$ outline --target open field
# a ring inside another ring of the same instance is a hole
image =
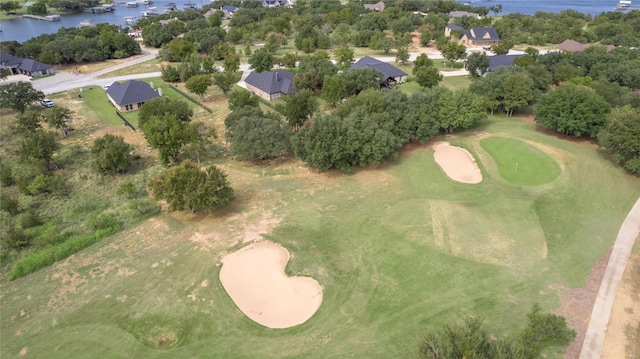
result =
[[[639,181],[602,157],[596,146],[588,142],[569,141],[538,132],[533,124],[505,117],[495,117],[469,132],[438,138],[464,148],[474,155],[484,178],[481,183],[473,185],[454,182],[435,163],[431,146],[413,146],[387,165],[346,174],[336,172],[318,173],[295,161],[256,164],[231,162],[218,155],[213,162],[227,172],[238,197],[232,206],[211,215],[178,213],[151,218],[48,268],[9,283],[3,278],[0,312],[1,357],[16,357],[23,352],[32,357],[67,358],[79,355],[99,357],[129,357],[328,358],[337,357],[416,358],[421,337],[428,330],[473,314],[486,318],[487,327],[499,337],[519,330],[532,303],[537,302],[550,311],[561,305],[557,287],[582,288],[592,268],[612,244],[623,218],[640,194]],[[288,329],[266,329],[244,316],[230,299],[219,281],[220,263],[223,256],[261,237],[283,245],[291,253],[287,274],[314,277],[323,287],[323,301],[317,313],[307,323]],[[522,187],[505,182],[494,157],[481,146],[481,140],[494,137],[515,139],[544,148],[561,170],[556,179],[542,186]],[[223,110],[219,110],[209,119],[219,128]],[[548,356],[557,359],[563,354],[555,351]]]

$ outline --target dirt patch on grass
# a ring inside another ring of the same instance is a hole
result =
[[[550,288],[558,291],[560,296],[561,303],[560,308],[553,312],[558,315],[564,316],[577,333],[576,337],[567,349],[565,353],[565,358],[570,359],[578,358],[580,354],[595,301],[612,250],[609,250],[606,255],[599,259],[588,278],[586,284],[583,288],[577,288],[573,289],[560,285],[551,285]]]
[[[621,282],[614,301],[610,318],[607,329],[601,354],[601,358],[619,358],[636,359],[640,358],[640,253],[636,249],[636,253],[632,253],[624,272]],[[640,237],[636,239],[636,248],[638,248]]]
[[[220,279],[224,288],[234,302],[243,313],[253,321],[270,328],[288,328],[304,323],[319,309],[323,296],[323,290],[320,284],[313,278],[296,276],[292,277],[287,276],[284,270],[289,259],[289,253],[284,247],[272,242],[263,241],[252,244],[224,257],[222,267],[220,271]]]

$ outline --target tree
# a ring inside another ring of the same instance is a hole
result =
[[[193,141],[195,139],[189,123],[178,120],[175,114],[167,113],[163,113],[165,114],[152,116],[143,123],[140,126],[145,138],[151,147],[157,149],[159,152],[160,159],[163,164],[169,164],[170,160],[175,161],[182,148]]]
[[[535,358],[539,357],[543,349],[550,346],[565,346],[569,345],[576,335],[576,332],[569,326],[564,317],[551,314],[542,313],[542,309],[538,304],[534,304],[531,310],[527,315],[528,320],[527,326],[522,332],[520,336],[521,345],[526,355],[531,358]]]
[[[17,116],[15,126],[15,131],[22,134],[28,134],[42,127],[41,126],[42,116],[38,113],[34,111],[28,111]]]
[[[139,125],[141,126],[149,119],[154,116],[159,116],[167,113],[175,115],[178,120],[182,122],[190,122],[193,115],[193,110],[190,109],[186,101],[174,100],[167,97],[161,97],[145,102],[138,112],[138,117]]]
[[[512,41],[507,39],[504,39],[498,44],[493,45],[491,48],[492,52],[493,52],[497,55],[504,55],[508,53],[511,48],[513,48],[514,45]]]
[[[385,54],[389,54],[392,48],[396,47],[396,43],[393,38],[386,37],[382,37],[378,38],[374,43],[372,47],[375,50],[382,50]]]
[[[535,121],[545,126],[552,128],[565,135],[573,135],[578,137],[587,132],[592,137],[596,137],[598,133],[606,124],[607,115],[611,109],[610,105],[601,97],[588,88],[571,84],[566,84],[541,96],[537,102],[535,110]]]
[[[474,52],[467,57],[467,62],[466,67],[472,77],[480,77],[486,73],[490,65],[490,60],[488,56],[484,53],[476,53]]]
[[[60,130],[62,134],[63,138],[66,138],[68,131],[68,125],[72,112],[68,109],[62,106],[54,106],[45,113],[44,119],[50,127]]]
[[[511,116],[515,110],[528,105],[533,100],[534,96],[532,88],[528,83],[530,78],[524,74],[518,72],[507,77],[503,82],[504,94],[503,103],[507,116]]]
[[[6,80],[12,73],[10,69],[4,68],[2,69],[0,69],[0,81]]]
[[[39,15],[43,15],[47,13],[47,8],[45,3],[41,2],[36,2],[36,3],[32,5],[27,8],[27,12],[30,14]]]
[[[354,50],[348,46],[345,45],[335,50],[334,53],[337,65],[343,69],[345,69],[352,65],[354,58]]]
[[[399,46],[397,49],[396,53],[396,57],[395,61],[398,62],[402,62],[400,63],[405,64],[408,62],[409,58],[409,54],[408,47],[404,46]]]
[[[347,81],[344,76],[338,74],[334,75],[326,75],[323,82],[324,86],[321,95],[322,99],[333,105],[335,108],[335,104],[343,98],[344,98],[346,91]]]
[[[179,82],[180,80],[180,70],[175,66],[170,65],[166,66],[162,66],[162,79],[167,82]]]
[[[623,108],[614,110],[611,114],[607,125],[598,135],[599,144],[610,152],[614,161],[623,165],[625,169],[633,173],[640,174],[640,112],[630,107]]]
[[[417,72],[415,73],[416,81],[421,87],[430,88],[438,85],[439,82],[443,80],[443,76],[438,70],[438,69],[432,66],[428,67],[425,66],[417,68]]]
[[[22,6],[19,2],[15,1],[4,1],[0,3],[0,11],[4,11],[8,14],[14,11],[15,10],[22,8]]]
[[[343,74],[346,81],[345,96],[357,95],[367,89],[374,89],[376,90],[380,88],[380,80],[383,76],[381,72],[374,68],[364,68],[360,69],[354,69]]]
[[[261,48],[254,52],[250,57],[248,61],[253,71],[258,73],[270,70],[274,64],[274,60],[273,56],[270,52],[263,48]]]
[[[325,51],[318,51],[312,56],[304,56],[300,61],[298,72],[294,79],[294,84],[297,89],[307,89],[312,90],[321,89],[323,85],[324,76],[336,74],[338,71],[337,67],[331,62]]]
[[[290,128],[283,126],[282,122],[276,119],[253,116],[244,116],[234,126],[230,138],[232,154],[239,160],[259,160],[278,157],[283,155],[290,151],[290,138],[292,133]]]
[[[435,66],[433,60],[429,59],[426,54],[420,54],[413,63],[414,65],[412,72],[415,76],[416,73],[418,68],[423,67],[431,67]]]
[[[464,45],[449,41],[445,44],[441,50],[443,57],[452,62],[452,68],[455,61],[466,58],[466,48]]]
[[[124,173],[131,167],[134,158],[133,151],[133,146],[125,142],[123,137],[109,134],[107,134],[102,137],[95,140],[90,153],[96,170],[104,174]]]
[[[230,92],[228,99],[228,104],[229,110],[233,111],[237,109],[245,107],[245,106],[258,107],[259,103],[259,99],[258,96],[253,94],[246,90],[242,89],[235,89]]]
[[[211,80],[211,76],[206,74],[198,75],[192,77],[185,83],[185,87],[191,92],[198,95],[202,101],[204,99],[204,95],[208,88],[212,84]]]
[[[214,84],[220,88],[222,92],[226,95],[230,92],[233,85],[238,82],[239,75],[234,72],[224,70],[226,71],[215,73],[213,76],[213,80]]]
[[[301,90],[293,94],[285,96],[282,100],[282,102],[276,105],[276,110],[282,114],[288,122],[290,126],[296,130],[305,123],[318,108],[318,104],[317,99],[313,96],[311,91],[305,90]]]
[[[11,108],[23,114],[28,104],[44,99],[44,93],[34,89],[32,84],[29,82],[20,81],[0,86],[0,107],[7,108]]]
[[[224,59],[223,62],[224,71],[235,72],[239,70],[240,62],[240,58],[236,53],[235,51],[230,51]]]
[[[157,200],[163,200],[167,201],[169,211],[183,210],[188,209],[193,213],[199,210],[211,211],[222,207],[230,203],[234,196],[233,190],[230,186],[225,174],[214,166],[210,166],[205,169],[201,169],[193,162],[187,160],[177,166],[164,171],[149,182],[149,189],[153,197]]]
[[[41,129],[37,129],[31,133],[25,135],[23,139],[20,142],[18,148],[18,155],[19,153],[21,163],[35,164],[39,166],[46,167],[51,163],[54,153],[61,147],[54,132],[46,131]]]

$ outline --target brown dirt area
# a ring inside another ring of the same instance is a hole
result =
[[[577,333],[576,337],[567,349],[565,355],[565,359],[575,359],[579,357],[592,311],[602,279],[608,263],[611,252],[611,248],[594,266],[591,273],[587,279],[586,285],[582,288],[571,289],[561,285],[553,285],[549,287],[558,291],[561,301],[560,308],[555,311],[555,314],[564,316]]]
[[[614,301],[601,354],[601,358],[634,359],[640,359],[640,243],[640,235],[636,239],[635,249],[632,253],[626,267]]]

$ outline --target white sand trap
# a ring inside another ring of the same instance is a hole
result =
[[[289,277],[283,272],[289,259],[289,252],[283,247],[273,242],[263,241],[252,244],[224,257],[220,277],[223,286],[233,301],[244,314],[254,321],[269,328],[287,328],[301,324],[308,320],[319,309],[323,296],[323,288],[315,279],[308,277]]]
[[[441,167],[448,177],[459,182],[473,184],[480,183],[482,180],[482,175],[473,157],[466,149],[450,145],[448,142],[438,142],[433,145],[434,151],[434,158],[437,164]]]

